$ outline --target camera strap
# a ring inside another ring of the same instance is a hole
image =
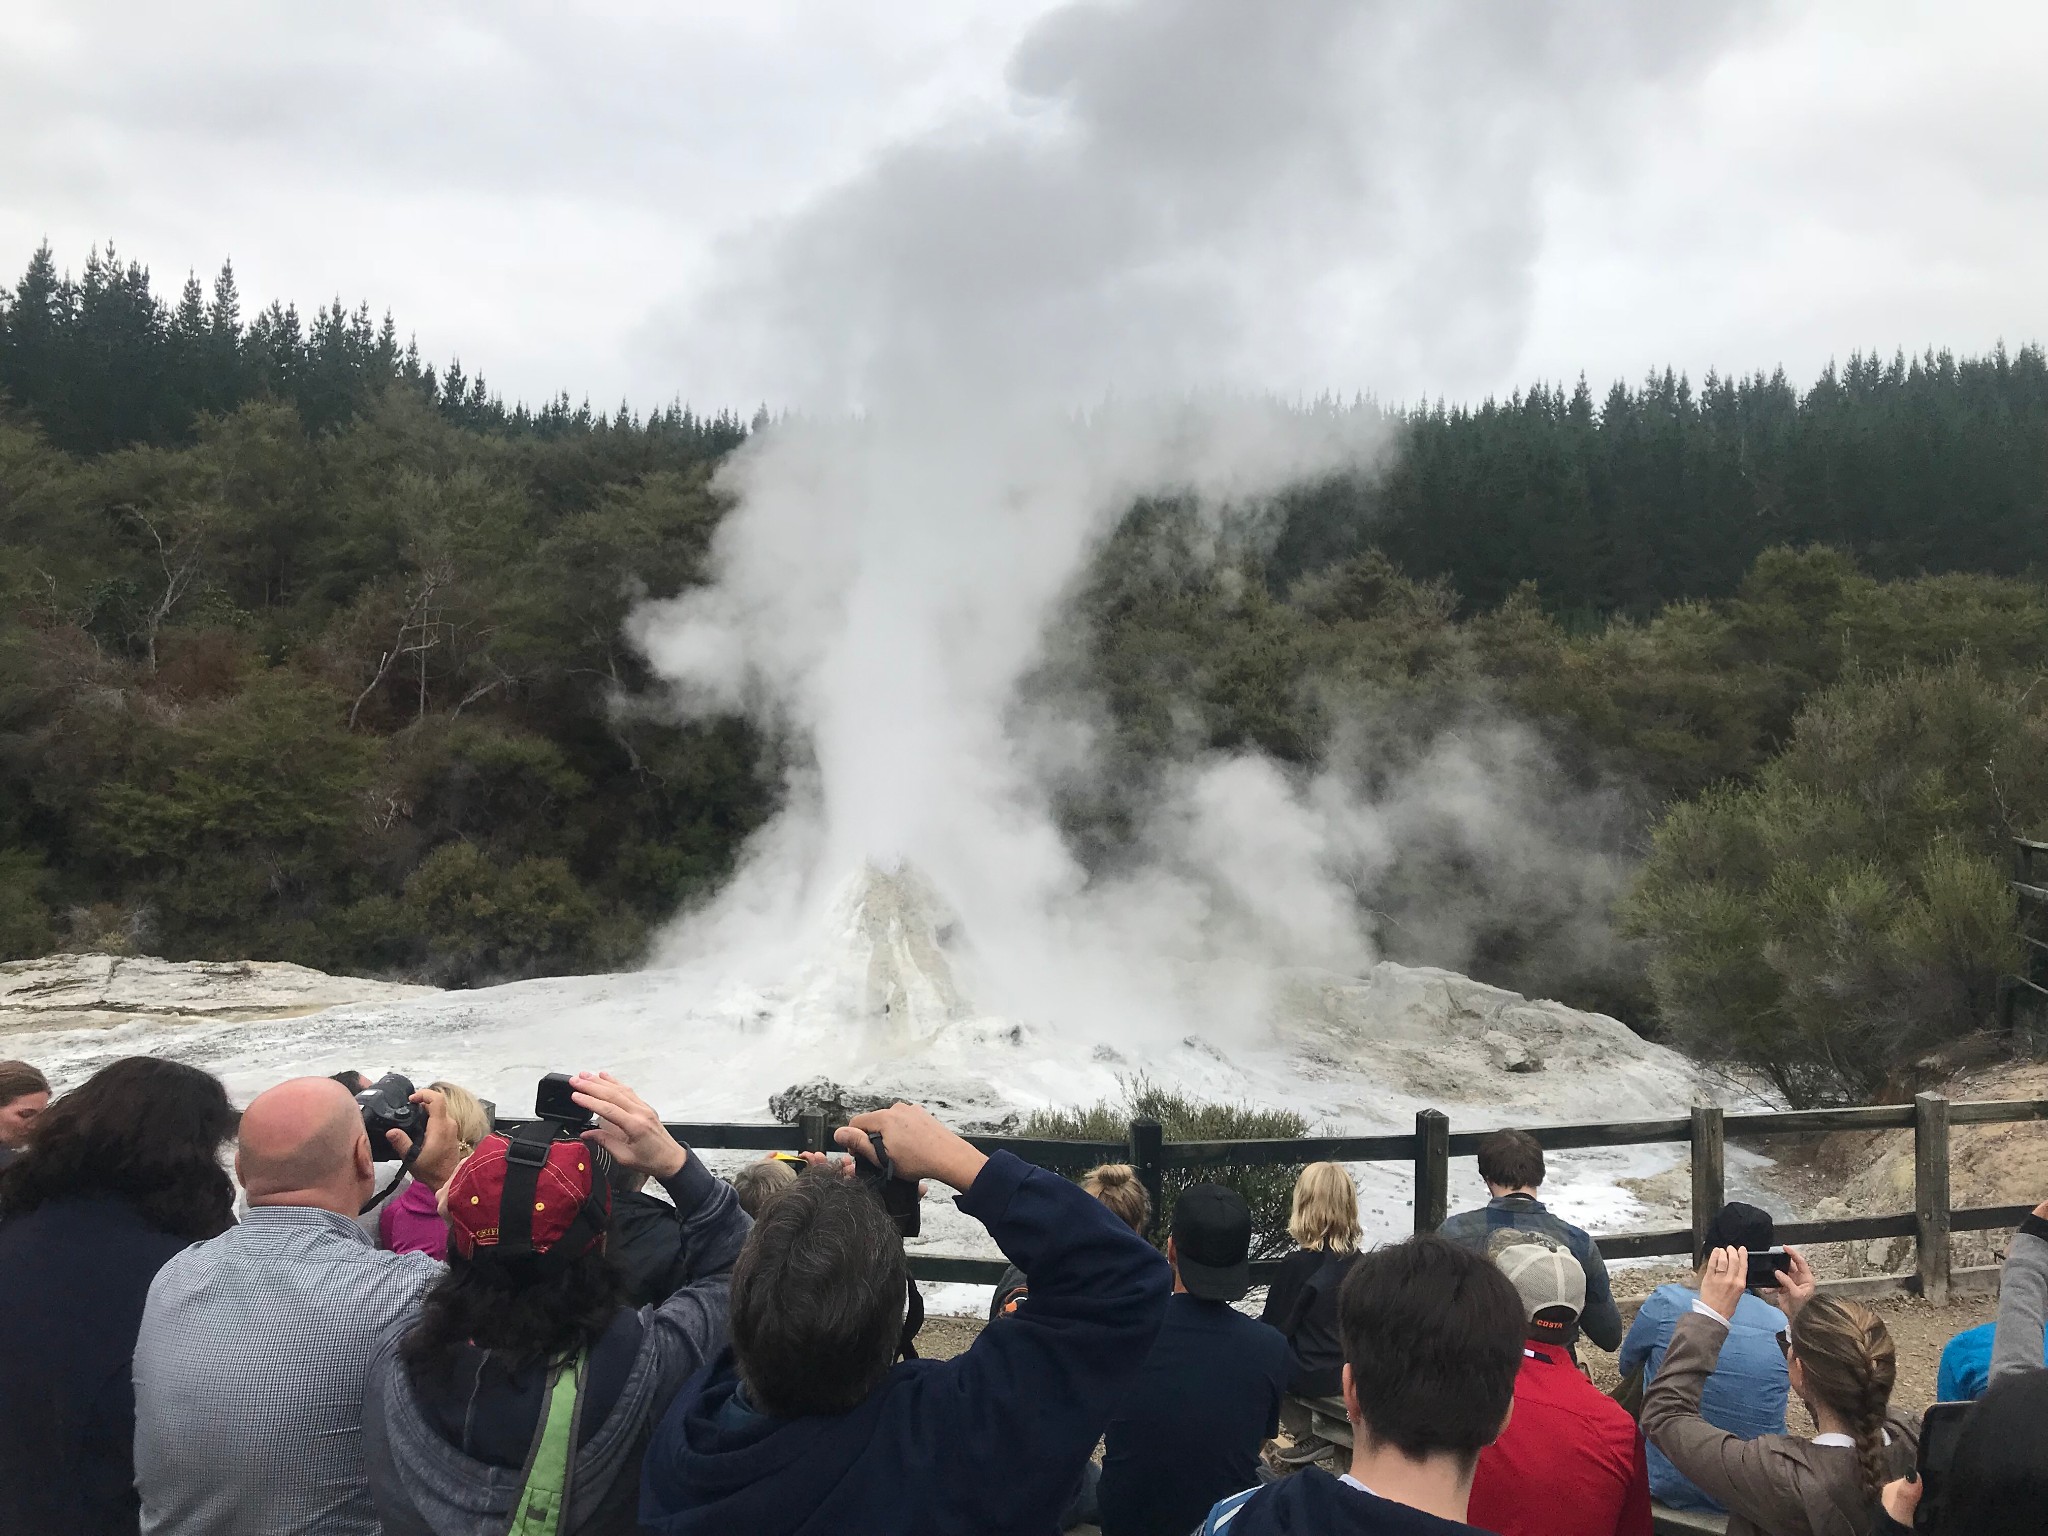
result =
[[[415,1142],[402,1158],[393,1177],[382,1190],[371,1197],[359,1210],[359,1216],[367,1214],[391,1196],[410,1172],[420,1153],[424,1136],[423,1130],[421,1142]]]
[[[506,1135],[505,1180],[500,1197],[499,1228],[496,1256],[507,1259],[531,1258],[540,1263],[564,1263],[587,1250],[608,1225],[609,1199],[600,1198],[600,1191],[608,1192],[607,1163],[600,1160],[601,1148],[587,1148],[594,1170],[590,1189],[568,1230],[543,1253],[535,1254],[532,1238],[532,1219],[539,1174],[556,1139],[553,1127],[544,1120],[519,1126]]]
[[[552,1128],[544,1121],[517,1126],[507,1137],[504,1184],[500,1195],[498,1256],[509,1259],[532,1255],[532,1214],[539,1173],[545,1165],[553,1139]]]

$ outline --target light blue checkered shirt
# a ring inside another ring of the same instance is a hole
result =
[[[421,1293],[442,1268],[426,1255],[378,1251],[356,1223],[333,1213],[305,1207],[263,1206],[250,1209],[237,1228],[185,1250],[164,1266],[151,1285],[134,1357],[136,1420],[135,1462],[143,1532],[150,1536],[377,1536],[379,1525],[368,1494],[361,1434],[368,1364],[387,1335],[408,1326]]]

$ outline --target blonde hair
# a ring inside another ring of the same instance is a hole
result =
[[[1082,1180],[1083,1189],[1105,1206],[1135,1232],[1143,1235],[1150,1216],[1149,1197],[1133,1166],[1126,1164],[1104,1164],[1089,1171]]]
[[[784,1160],[771,1156],[744,1166],[733,1175],[731,1180],[742,1208],[749,1216],[758,1220],[768,1203],[797,1180],[796,1166]]]
[[[1357,1190],[1345,1167],[1332,1161],[1307,1164],[1295,1182],[1288,1232],[1299,1247],[1341,1253],[1356,1251],[1360,1236]]]
[[[1858,1459],[1861,1482],[1874,1499],[1891,1476],[1885,1451],[1885,1419],[1896,1371],[1895,1346],[1880,1315],[1859,1303],[1818,1295],[1806,1302],[1792,1318],[1790,1333],[1791,1352],[1799,1360],[1810,1394],[1848,1421]]]
[[[447,1081],[433,1081],[428,1087],[443,1094],[450,1117],[454,1123],[463,1152],[466,1157],[492,1130],[491,1119],[478,1098],[464,1087]]]

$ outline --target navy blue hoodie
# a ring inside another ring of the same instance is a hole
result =
[[[1051,1536],[1125,1383],[1142,1367],[1160,1326],[1172,1280],[1164,1257],[1077,1186],[998,1151],[956,1204],[987,1227],[1007,1257],[1030,1277],[1029,1298],[1003,1326],[991,1327],[960,1357],[899,1362],[861,1405],[844,1414],[779,1421],[748,1409],[729,1352],[682,1389],[645,1453],[640,1516],[644,1529],[666,1536],[849,1536],[909,1536],[956,1532],[987,1536]]]
[[[1281,1481],[1229,1498],[1216,1505],[1196,1536],[1471,1536],[1478,1528],[1445,1519],[1348,1485],[1326,1472],[1312,1467]]]

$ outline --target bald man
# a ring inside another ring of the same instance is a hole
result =
[[[360,1438],[368,1364],[387,1335],[403,1326],[441,1265],[421,1254],[378,1251],[354,1219],[376,1188],[374,1159],[355,1099],[331,1077],[290,1079],[256,1097],[242,1114],[235,1167],[250,1209],[240,1225],[169,1260],[151,1285],[134,1358],[137,1478],[143,1532],[177,1536],[289,1536],[293,1533],[377,1536]],[[461,1158],[457,1135],[438,1092],[414,1093],[429,1117],[412,1177],[439,1190]],[[390,1132],[394,1151],[412,1149],[403,1132]]]

